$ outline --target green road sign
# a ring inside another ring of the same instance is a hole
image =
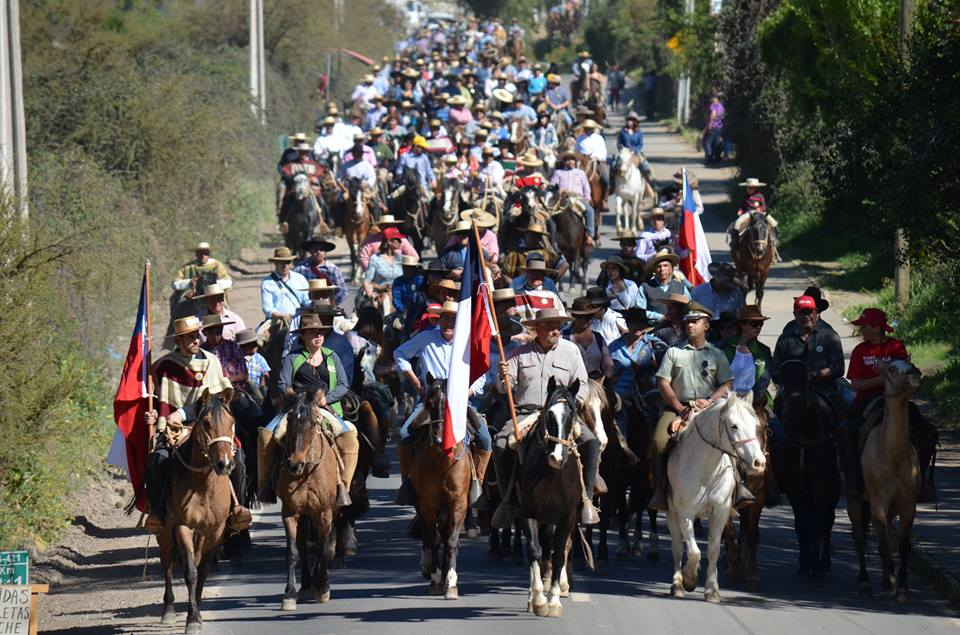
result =
[[[10,552],[0,552],[0,584],[7,585],[24,585],[29,584],[29,555],[27,551],[14,551]]]

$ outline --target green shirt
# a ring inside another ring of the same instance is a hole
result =
[[[707,399],[720,386],[733,379],[733,374],[728,361],[723,352],[707,341],[702,348],[697,349],[688,343],[667,350],[656,376],[669,381],[679,401],[685,404],[698,399]]]

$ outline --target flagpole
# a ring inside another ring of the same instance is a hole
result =
[[[152,340],[151,313],[151,301],[150,278],[151,264],[148,259],[145,263],[144,275],[145,277],[145,306],[146,338],[147,346],[144,352],[143,363],[148,364],[147,373],[147,412],[152,412],[154,408],[154,392],[152,371],[149,366],[151,359]],[[151,447],[154,442],[155,430],[155,424],[149,424],[148,429],[148,443]]]
[[[482,270],[490,299],[489,307],[496,332],[495,337],[498,349],[500,362],[505,361],[505,356],[498,319],[496,311],[493,307],[492,295],[489,291],[493,288],[492,281],[489,277],[489,271],[483,250],[480,245],[480,240],[478,228],[475,221],[471,221],[473,232],[482,266]],[[507,375],[500,369],[500,376],[506,390],[507,401],[514,428],[515,438],[519,444],[520,438],[518,421],[516,413],[511,384]]]

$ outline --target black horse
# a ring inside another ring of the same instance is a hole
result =
[[[424,244],[424,237],[426,233],[426,221],[424,213],[419,173],[413,167],[405,167],[402,173],[400,185],[397,189],[401,192],[391,198],[391,212],[394,217],[404,219],[403,231],[411,240],[418,253],[422,253]]]
[[[283,198],[279,218],[281,226],[285,225],[284,238],[284,244],[302,260],[306,255],[302,247],[303,242],[312,236],[316,227],[319,223],[322,211],[319,207],[319,203],[313,193],[309,179],[306,174],[298,173],[292,177],[287,185],[286,193]]]
[[[835,518],[835,509],[840,497],[842,483],[838,465],[837,446],[833,435],[836,421],[833,409],[827,399],[811,389],[811,372],[805,362],[798,360],[788,360],[780,367],[782,399],[780,414],[786,437],[778,452],[774,463],[777,467],[780,485],[792,506],[799,546],[799,563],[798,576],[810,579],[829,579],[831,575],[831,533]]]

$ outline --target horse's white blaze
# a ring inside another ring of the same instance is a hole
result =
[[[294,191],[295,195],[298,200],[304,200],[309,194],[310,187],[308,178],[305,174],[299,173],[294,176]]]
[[[595,428],[594,432],[601,446],[601,451],[605,448],[608,442],[608,438],[603,424],[600,404],[598,399],[592,399],[589,406],[595,424]]]
[[[557,424],[558,428],[557,437],[561,439],[566,439],[566,431],[564,427],[564,422],[565,406],[561,403],[555,403],[549,410],[549,414],[553,417]],[[561,444],[557,443],[554,447],[549,456],[558,464],[562,461],[564,448]]]
[[[452,566],[447,572],[446,581],[446,588],[453,588],[457,586],[458,577],[457,573]]]

